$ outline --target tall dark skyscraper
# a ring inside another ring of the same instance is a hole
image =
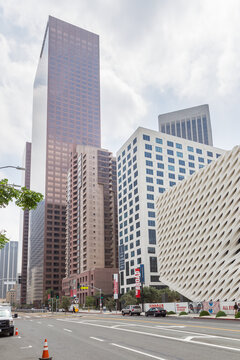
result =
[[[66,183],[69,164],[69,156],[73,144],[89,145],[97,147],[101,147],[100,112],[99,44],[99,36],[50,16],[45,33],[34,85],[33,106],[32,150],[31,173],[31,189],[44,193],[44,200],[39,204],[38,209],[30,213],[30,225],[28,267],[28,302],[39,302],[43,300],[47,289],[53,289],[57,295],[61,288],[61,281],[65,274],[65,228],[66,206]]]
[[[17,266],[18,246],[18,242],[16,241],[10,241],[5,245],[3,249],[0,250],[0,299],[5,299],[7,291],[8,291],[13,288],[16,283],[17,279]]]
[[[197,142],[204,144],[213,146],[212,133],[209,106],[206,104],[168,113],[159,115],[158,118],[159,127],[159,131],[168,134]]]
[[[29,224],[29,210],[25,210],[23,213],[22,222],[22,246],[21,253],[22,251],[21,261],[22,259],[21,268],[21,291],[20,300],[21,304],[25,304],[26,302],[27,286],[27,274],[28,252],[28,246]],[[30,187],[30,183],[31,161],[31,143],[27,142],[26,145],[24,155],[23,165],[25,169],[24,176],[23,186],[24,186],[29,189]]]

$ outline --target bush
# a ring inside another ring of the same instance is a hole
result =
[[[216,313],[216,319],[218,317],[222,317],[226,316],[226,313],[223,311],[218,311],[217,315]]]
[[[168,313],[167,311],[167,315],[177,314],[173,311],[169,311]]]
[[[240,318],[240,310],[235,316],[235,318]]]
[[[199,315],[200,316],[209,316],[210,315],[209,312],[208,312],[204,310],[202,310]]]
[[[188,314],[184,311],[183,311],[179,313],[179,316],[186,315]]]

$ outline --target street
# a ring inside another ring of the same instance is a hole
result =
[[[187,318],[168,317],[164,318],[134,317],[109,314],[57,314],[33,314],[19,313],[19,318],[15,320],[15,328],[18,328],[19,336],[10,337],[6,336],[0,336],[0,360],[37,359],[41,357],[45,338],[48,340],[49,354],[55,360],[67,359],[100,360],[146,359],[171,360],[238,360],[240,355],[240,322],[236,321],[217,320],[203,320]]]

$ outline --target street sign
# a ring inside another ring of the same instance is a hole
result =
[[[87,286],[81,286],[80,289],[83,290],[88,290],[89,287]]]

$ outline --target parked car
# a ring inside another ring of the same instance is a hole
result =
[[[122,315],[124,316],[126,314],[131,315],[129,316],[136,315],[140,316],[140,315],[142,311],[141,308],[141,306],[137,305],[129,305],[127,306],[123,309],[122,310]]]
[[[0,305],[0,334],[9,334],[7,335],[13,336],[14,334],[14,324],[12,315],[11,310],[11,306],[7,305]]]
[[[167,313],[168,312],[164,309],[160,307],[153,307],[155,308],[150,308],[149,310],[145,312],[145,316],[147,317],[150,316],[158,317],[157,316],[165,317]]]

